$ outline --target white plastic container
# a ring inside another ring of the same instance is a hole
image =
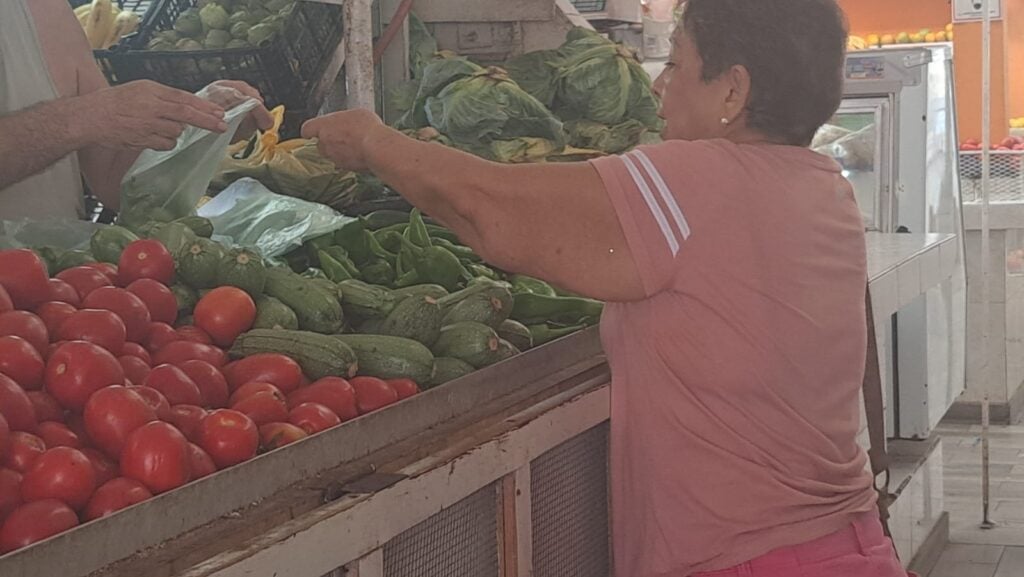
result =
[[[643,19],[643,50],[645,59],[663,59],[668,58],[671,50],[671,38],[676,23],[672,20],[665,21],[657,20],[645,15]]]

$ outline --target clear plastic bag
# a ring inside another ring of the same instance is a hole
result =
[[[344,216],[324,205],[274,193],[259,182],[250,178],[242,178],[229,186],[198,210],[198,214],[210,220],[216,232],[213,238],[229,245],[242,245],[257,248],[265,258],[280,256],[300,246],[305,241],[335,230],[354,219]]]
[[[0,250],[6,249],[48,246],[63,250],[80,249],[88,249],[91,236],[97,230],[106,226],[88,221],[61,219],[24,219],[13,221],[0,221]]]
[[[224,119],[228,126],[227,130],[220,134],[189,126],[185,128],[174,149],[167,151],[145,150],[126,173],[121,184],[121,205],[119,223],[132,227],[148,221],[168,221],[195,213],[195,208],[199,200],[205,193],[218,168],[238,127],[249,112],[259,104],[254,99],[246,99],[226,112]],[[234,90],[212,84],[196,94],[208,100],[215,91]]]

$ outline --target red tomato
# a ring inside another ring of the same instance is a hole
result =
[[[22,478],[22,474],[11,469],[4,468],[0,468],[0,527],[13,510],[22,504],[20,486]]]
[[[7,291],[1,283],[0,285],[0,313],[8,312],[14,310],[14,306],[12,300]]]
[[[118,269],[113,263],[96,262],[94,263],[87,263],[82,266],[96,270],[103,274],[113,283],[117,284],[119,279]]]
[[[105,349],[113,354],[119,354],[126,341],[126,327],[122,319],[114,313],[108,310],[92,309],[82,309],[73,314],[61,324],[57,334],[57,340],[91,342]]]
[[[44,441],[35,435],[29,433],[17,431],[11,433],[7,451],[4,457],[3,466],[21,473],[26,472],[38,457],[44,453],[46,449]]]
[[[107,310],[117,315],[125,324],[127,341],[135,342],[142,342],[148,333],[151,320],[149,311],[145,304],[140,298],[123,288],[111,287],[102,287],[90,293],[83,301],[83,308]]]
[[[360,414],[365,414],[397,402],[398,398],[397,392],[384,381],[374,377],[355,377],[350,381],[356,393],[357,406]]]
[[[25,391],[6,375],[0,374],[0,412],[5,418],[10,429],[14,431],[33,431],[38,423],[34,408]]]
[[[170,324],[174,323],[178,315],[177,299],[168,287],[153,279],[143,278],[135,281],[127,286],[127,290],[141,299],[147,305],[152,321]]]
[[[307,433],[311,435],[340,424],[340,419],[333,411],[321,404],[309,402],[311,403],[303,403],[291,409],[289,413],[288,422],[301,428]]]
[[[231,395],[227,404],[232,405],[248,397],[261,392],[268,392],[282,399],[286,398],[277,387],[270,383],[264,382],[249,382],[235,390]]]
[[[34,408],[37,420],[41,422],[45,421],[64,422],[66,418],[64,409],[60,405],[47,391],[30,391],[26,393],[29,398]]]
[[[156,240],[138,240],[127,245],[121,255],[118,267],[120,279],[123,284],[129,284],[139,279],[147,278],[155,280],[165,285],[171,284],[174,279],[174,262],[171,255],[163,244]]]
[[[233,391],[250,382],[265,382],[273,384],[286,395],[299,388],[302,378],[302,370],[296,361],[282,354],[270,353],[260,353],[245,358],[233,363],[224,371],[227,378],[229,387]]]
[[[207,362],[199,360],[189,360],[178,365],[181,370],[193,380],[199,389],[201,398],[201,406],[209,408],[221,408],[228,405],[228,386],[225,378],[217,368]]]
[[[288,400],[289,407],[294,408],[303,403],[312,402],[322,404],[334,412],[343,422],[354,418],[359,415],[357,408],[355,389],[348,381],[339,377],[324,377],[305,387],[300,388],[289,395]]]
[[[48,295],[48,301],[61,302],[77,307],[81,304],[81,299],[78,293],[74,287],[68,283],[58,278],[51,278],[48,282],[50,291]]]
[[[305,387],[311,384],[311,382],[308,377],[307,377],[303,374],[300,380],[299,388],[300,387]]]
[[[175,341],[166,345],[154,354],[154,364],[161,364],[167,363],[177,365],[189,360],[201,360],[209,363],[215,367],[222,367],[227,361],[227,356],[224,351],[214,346],[188,341]]]
[[[67,413],[67,417],[65,423],[68,427],[71,430],[88,445],[92,444],[92,440],[88,434],[85,425],[85,421],[83,415],[77,412]]]
[[[206,416],[207,411],[201,407],[193,405],[179,404],[171,408],[167,421],[177,427],[189,441],[194,442],[197,438],[199,426],[202,420]]]
[[[42,304],[36,308],[36,313],[44,323],[47,329],[49,335],[56,336],[60,326],[63,322],[77,311],[76,307],[65,302],[51,301]]]
[[[2,462],[8,446],[11,432],[9,426],[5,417],[0,412],[0,462]]]
[[[46,539],[79,525],[78,518],[74,511],[61,501],[54,499],[47,499],[21,505],[9,515],[0,531],[0,553],[6,553]]]
[[[167,419],[170,413],[170,405],[166,398],[162,393],[154,389],[140,385],[128,387],[141,396],[148,406],[153,409],[158,419],[163,420]]]
[[[160,322],[150,322],[148,335],[144,345],[150,352],[155,353],[168,344],[181,339],[180,335],[170,325]]]
[[[194,312],[195,324],[209,334],[215,343],[221,346],[230,346],[241,333],[251,328],[256,316],[256,307],[251,297],[244,291],[236,287],[224,286],[212,290],[200,299],[195,308]]]
[[[193,443],[189,443],[190,465],[193,480],[205,477],[217,471],[217,467],[208,453],[200,447]]]
[[[209,345],[213,345],[213,339],[203,330],[193,325],[184,325],[186,326],[177,327],[176,331],[180,337],[180,340],[185,340]]]
[[[48,448],[61,447],[67,447],[79,449],[83,446],[82,439],[64,423],[52,421],[45,421],[39,423],[36,429],[35,434],[42,439]]]
[[[142,384],[157,390],[165,396],[172,407],[179,404],[198,405],[202,402],[201,395],[197,385],[178,367],[168,364],[163,364],[155,367],[151,370]]]
[[[78,450],[68,447],[56,447],[48,450],[36,459],[31,467],[25,474],[21,485],[22,497],[25,502],[53,499],[58,499],[77,511],[84,508],[96,487],[96,476],[92,465],[88,458]]]
[[[103,484],[118,476],[118,464],[99,450],[91,447],[87,447],[79,449],[90,461],[96,474],[96,481],[98,486]]]
[[[41,355],[46,353],[50,341],[48,332],[45,324],[38,316],[26,311],[13,311],[0,314],[0,336],[7,335],[18,336],[29,342]]]
[[[126,342],[120,353],[121,356],[134,356],[144,361],[147,367],[152,367],[152,358],[149,352],[139,343]]]
[[[124,372],[117,360],[112,354],[94,344],[81,341],[72,341],[63,345],[52,354],[47,363],[44,380],[48,391],[61,405],[70,410],[81,412],[92,394],[97,391],[110,385],[119,385],[124,383]]]
[[[242,399],[232,405],[232,409],[247,415],[259,426],[270,423],[288,421],[288,411],[286,402],[282,395],[269,392],[258,392]]]
[[[106,286],[112,286],[112,281],[103,273],[93,268],[84,266],[78,266],[63,271],[57,274],[56,278],[64,281],[71,285],[76,291],[82,300],[95,289]]]
[[[169,424],[161,422],[151,422],[133,431],[128,437],[121,454],[120,462],[122,474],[141,482],[155,494],[171,490],[187,483],[190,479],[190,461],[187,440],[178,429]]]
[[[125,355],[117,358],[122,367],[127,380],[133,383],[143,383],[151,370],[148,364],[138,357],[129,355]]]
[[[262,448],[267,451],[273,450],[299,440],[308,436],[307,432],[300,428],[289,423],[275,422],[259,426],[259,430]]]
[[[36,390],[41,388],[44,367],[44,363],[41,355],[29,342],[20,337],[14,336],[1,336],[0,341],[0,372],[8,376],[24,389],[29,390]]]
[[[30,309],[45,300],[48,293],[48,272],[45,264],[36,253],[28,249],[0,250],[0,284],[6,291],[13,303],[13,307],[19,309]]]
[[[243,462],[255,456],[259,443],[259,435],[255,423],[245,414],[229,409],[218,409],[208,414],[201,423],[198,436],[200,440],[197,444],[207,452],[216,464],[221,469]]]
[[[412,380],[405,378],[395,379],[386,380],[387,384],[397,393],[399,401],[419,393],[421,388]]]
[[[109,386],[94,393],[85,406],[84,416],[86,429],[95,446],[102,450],[110,457],[118,458],[129,435],[137,429],[157,419],[157,412],[140,393],[140,387]]]
[[[125,477],[119,477],[108,481],[98,488],[88,503],[83,514],[83,520],[89,521],[107,516],[130,506],[147,500],[153,497],[152,493],[141,482]]]

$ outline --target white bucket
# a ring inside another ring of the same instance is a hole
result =
[[[668,58],[671,50],[671,38],[675,25],[675,21],[661,21],[652,19],[645,16],[643,20],[643,51],[645,58],[650,59]]]

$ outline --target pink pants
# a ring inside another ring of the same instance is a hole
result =
[[[891,540],[884,535],[877,513],[873,512],[863,515],[846,528],[827,536],[803,544],[779,549],[732,568],[695,574],[690,577],[907,577],[908,573],[902,567],[894,551]]]

